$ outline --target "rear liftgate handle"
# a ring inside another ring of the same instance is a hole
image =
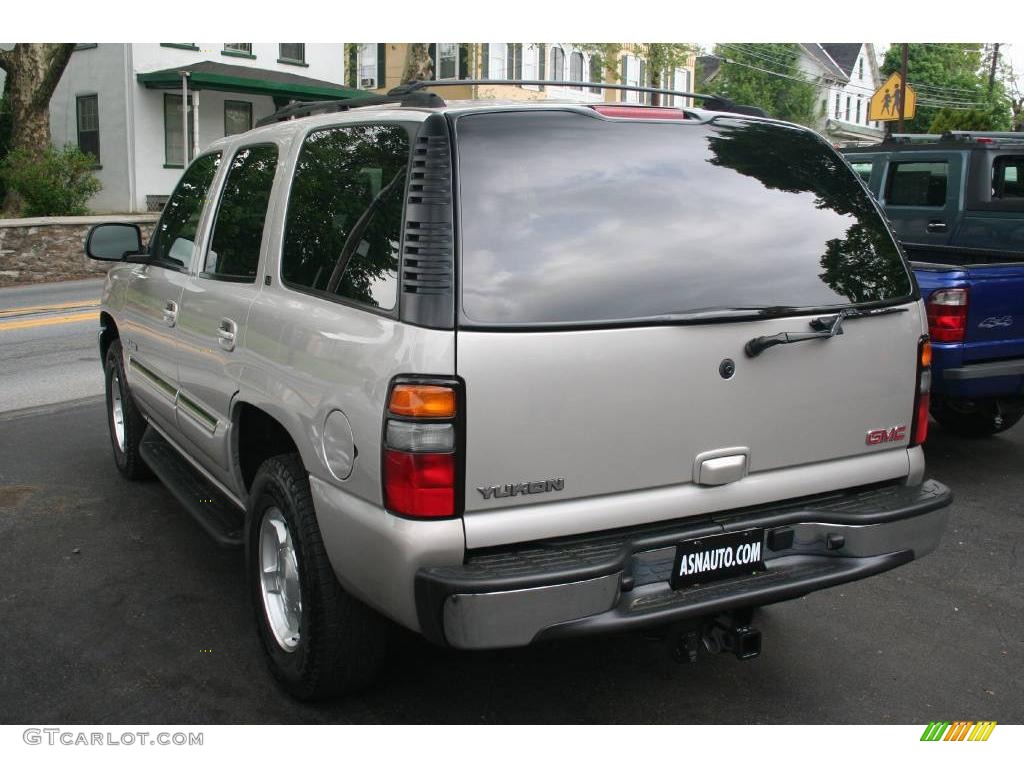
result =
[[[230,351],[234,350],[237,330],[237,324],[229,318],[222,318],[217,331],[218,343],[223,350]]]

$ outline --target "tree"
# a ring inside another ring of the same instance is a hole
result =
[[[31,158],[41,159],[51,145],[49,122],[49,102],[74,49],[74,43],[17,43],[11,50],[0,50],[0,67],[7,73],[4,102],[10,113],[11,128],[9,152],[21,151]],[[19,196],[9,190],[4,202],[3,213],[14,216],[22,206]]]
[[[802,75],[798,67],[799,49],[796,44],[743,44],[742,49],[725,44],[716,46],[716,54],[723,58],[719,71],[714,81],[714,92],[736,103],[759,107],[775,118],[814,127],[817,121],[817,91],[815,85]]]
[[[984,54],[982,46],[976,43],[910,43],[908,47],[908,83],[916,88],[918,103],[914,119],[906,122],[906,131],[920,133],[955,129],[976,130],[1001,130],[1010,128],[1010,110],[1004,87],[998,82],[990,90],[988,72],[983,60]],[[894,44],[887,51],[880,69],[885,77],[901,69],[901,44]]]
[[[417,81],[431,80],[434,69],[434,63],[429,52],[429,43],[409,43],[406,47],[406,57],[403,69],[402,83]]]
[[[665,80],[676,68],[686,66],[695,50],[695,46],[683,43],[634,43],[632,45],[637,55],[645,61],[646,80],[639,85],[656,88],[670,88],[671,80]],[[574,46],[598,58],[603,72],[603,81],[609,83],[619,83],[624,81],[624,74],[621,70],[621,59],[625,44],[621,43],[573,43]],[[651,104],[658,105],[664,100],[661,94],[651,94]],[[584,79],[589,79],[585,74]]]

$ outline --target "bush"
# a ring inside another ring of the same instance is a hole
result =
[[[63,149],[48,148],[40,159],[36,159],[24,150],[14,150],[0,164],[0,175],[8,190],[18,195],[23,203],[20,215],[27,217],[71,215],[84,215],[88,213],[87,201],[103,187],[93,174],[95,160],[93,156],[82,152],[75,145],[68,145]]]

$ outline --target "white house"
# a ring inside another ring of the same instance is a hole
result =
[[[805,75],[817,80],[820,102],[819,131],[837,142],[877,142],[885,136],[881,123],[868,120],[868,108],[871,97],[882,83],[874,47],[872,43],[800,43],[801,52],[798,67]]]
[[[345,61],[343,44],[176,43],[78,44],[51,100],[51,132],[54,145],[76,144],[98,156],[97,176],[104,187],[88,204],[95,212],[137,212],[160,209],[179,178],[185,162],[217,138],[244,131],[291,100],[313,100],[349,97],[356,92],[343,86]]]

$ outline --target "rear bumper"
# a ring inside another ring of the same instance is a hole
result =
[[[421,632],[436,642],[462,648],[491,648],[521,646],[540,639],[641,628],[790,599],[821,589],[886,571],[922,556],[936,547],[946,522],[951,492],[939,482],[927,481],[919,486],[888,486],[847,492],[710,517],[518,546],[470,556],[463,565],[419,569],[416,580],[416,606]],[[764,528],[765,571],[675,591],[667,585],[677,542],[685,539],[751,528]]]
[[[942,380],[937,390],[948,396],[974,398],[1024,395],[1024,358],[984,363],[978,363],[944,369],[941,374]]]

